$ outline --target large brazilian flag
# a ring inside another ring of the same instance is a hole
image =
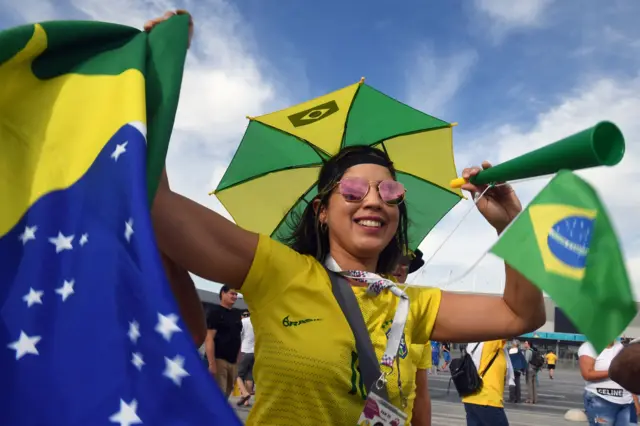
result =
[[[235,425],[240,423],[203,364],[180,315],[163,270],[150,219],[150,206],[164,163],[177,105],[188,41],[188,17],[178,15],[147,34],[131,27],[97,22],[49,22],[0,31],[0,425],[200,425]]]

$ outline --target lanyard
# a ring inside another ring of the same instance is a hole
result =
[[[380,364],[392,369],[394,361],[398,353],[409,311],[409,299],[405,292],[400,289],[394,282],[372,273],[354,270],[348,271],[343,271],[331,256],[328,256],[325,262],[325,266],[330,270],[339,273],[349,279],[367,284],[367,293],[374,297],[380,294],[383,290],[387,289],[400,298],[388,336],[387,344],[382,358]]]

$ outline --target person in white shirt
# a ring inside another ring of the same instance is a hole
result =
[[[598,355],[590,342],[585,342],[579,349],[578,354],[581,374],[585,381],[584,405],[589,422],[591,426],[606,424],[612,426],[630,426],[632,395],[618,384],[609,378],[609,368],[612,361],[623,348],[621,342],[614,342]]]
[[[237,403],[238,406],[244,405],[248,407],[254,386],[252,373],[255,359],[254,352],[255,340],[253,326],[250,317],[249,311],[245,311],[242,315],[242,328],[241,337],[240,358],[238,372],[237,384],[242,396]]]

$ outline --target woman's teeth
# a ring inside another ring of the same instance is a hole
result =
[[[378,221],[372,220],[359,220],[357,223],[362,226],[380,228],[382,225],[382,223]]]

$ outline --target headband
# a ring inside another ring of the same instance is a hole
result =
[[[345,156],[332,163],[326,163],[318,180],[318,190],[321,192],[331,185],[334,178],[338,176],[342,176],[346,170],[356,165],[363,164],[375,164],[389,169],[392,167],[393,163],[381,156],[370,153],[354,153]]]

